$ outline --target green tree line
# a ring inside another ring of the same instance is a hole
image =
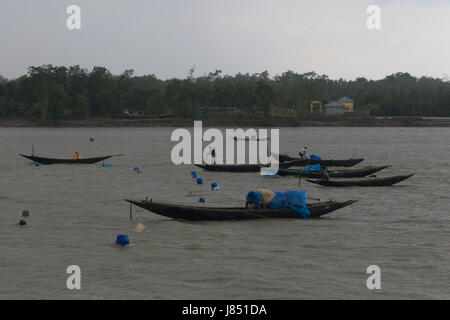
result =
[[[191,118],[199,115],[199,107],[236,107],[251,115],[257,107],[269,116],[273,108],[296,110],[299,115],[308,113],[311,100],[320,100],[325,103],[346,96],[355,100],[355,111],[378,116],[450,116],[450,82],[437,78],[425,77],[417,78],[407,73],[396,73],[379,80],[370,80],[361,77],[353,81],[329,79],[327,75],[321,75],[311,72],[300,74],[290,71],[285,72],[280,75],[270,76],[267,71],[261,73],[251,74],[222,75],[220,70],[194,78],[192,69],[186,79],[175,79],[162,80],[153,75],[134,76],[134,70],[125,70],[121,75],[115,75],[103,67],[95,67],[90,71],[77,65],[69,67],[44,65],[36,67],[29,67],[27,75],[9,80],[0,75],[0,117],[16,117],[23,116],[41,120],[60,119],[83,119],[91,117],[122,117],[125,111],[154,116],[169,114],[179,117]]]

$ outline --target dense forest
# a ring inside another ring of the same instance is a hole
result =
[[[65,67],[45,65],[28,68],[28,74],[16,79],[8,80],[0,75],[0,117],[25,117],[38,120],[124,117],[126,111],[130,114],[139,114],[156,117],[169,114],[181,118],[192,118],[200,115],[200,107],[218,107],[223,108],[234,107],[242,113],[252,116],[256,110],[269,117],[274,109],[283,110],[289,109],[296,110],[297,115],[308,114],[311,100],[320,100],[325,103],[346,96],[355,100],[355,113],[382,116],[450,116],[450,81],[428,77],[416,78],[407,73],[396,73],[377,81],[359,78],[353,81],[329,79],[327,75],[319,75],[314,72],[300,74],[290,71],[271,77],[267,71],[255,74],[237,74],[233,76],[223,75],[220,70],[194,78],[194,69],[190,70],[185,79],[176,79],[162,80],[153,75],[135,76],[133,70],[127,70],[116,76],[103,67],[95,67],[90,71],[79,66]]]

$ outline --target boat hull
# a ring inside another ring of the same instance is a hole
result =
[[[20,154],[21,156],[31,160],[38,163],[45,165],[58,164],[93,164],[107,159],[113,157],[111,156],[106,156],[90,158],[78,159],[57,159],[41,157],[33,156],[29,156]]]
[[[291,167],[300,166],[304,166],[316,164],[320,164],[323,166],[348,167],[354,166],[365,159],[338,160],[323,160],[305,159],[296,160],[285,162],[280,162],[279,166],[283,169],[287,169]],[[199,167],[208,171],[223,172],[259,172],[264,165],[258,164],[244,164],[238,165],[216,164],[195,164]],[[311,177],[316,177],[316,175],[312,175]],[[288,173],[285,175],[289,175]]]
[[[382,178],[372,178],[357,180],[348,180],[342,181],[330,180],[326,182],[319,180],[306,180],[308,181],[322,186],[331,187],[351,187],[355,186],[364,187],[378,187],[391,186],[395,184],[405,180],[414,175],[413,173],[409,175],[401,175]]]
[[[345,178],[364,177],[376,173],[391,166],[385,165],[387,166],[376,166],[366,167],[358,169],[353,169],[331,170],[328,171],[330,178]],[[314,171],[304,172],[300,170],[288,169],[280,168],[277,175],[286,176],[291,176],[313,178],[321,178],[321,172]]]
[[[321,166],[330,167],[352,167],[360,163],[365,160],[362,158],[354,158],[356,159],[338,160],[332,160],[334,159],[327,160],[305,159],[296,159],[288,161],[283,161],[279,166],[283,168],[298,167],[302,167],[310,165],[320,164]]]
[[[223,172],[259,172],[261,169],[262,165],[258,164],[251,164],[237,165],[215,164],[201,164],[203,165],[196,164],[196,166],[206,170],[208,171]]]
[[[303,219],[300,214],[287,208],[283,209],[248,210],[244,208],[232,208],[228,207],[222,208],[210,208],[169,204],[144,200],[139,201],[129,200],[124,200],[130,203],[137,206],[157,214],[174,219],[188,220],[193,221],[212,221],[235,220],[244,220],[268,218]],[[338,202],[332,201],[320,203],[307,204],[312,218],[316,218],[352,204],[357,200],[350,200],[343,202]]]

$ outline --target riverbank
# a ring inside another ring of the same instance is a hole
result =
[[[205,127],[297,127],[450,127],[450,118],[395,117],[349,117],[337,116],[331,117],[319,116],[307,116],[303,117],[290,118],[280,117],[258,118],[201,118],[196,120],[202,120]],[[35,121],[24,119],[0,119],[0,127],[192,127],[194,119],[103,119],[69,120]]]

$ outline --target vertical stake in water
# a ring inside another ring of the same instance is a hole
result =
[[[299,171],[299,188],[300,190],[301,180],[301,174]]]
[[[132,219],[132,205],[130,202],[130,222]]]
[[[32,146],[32,156],[34,156],[34,143]]]

